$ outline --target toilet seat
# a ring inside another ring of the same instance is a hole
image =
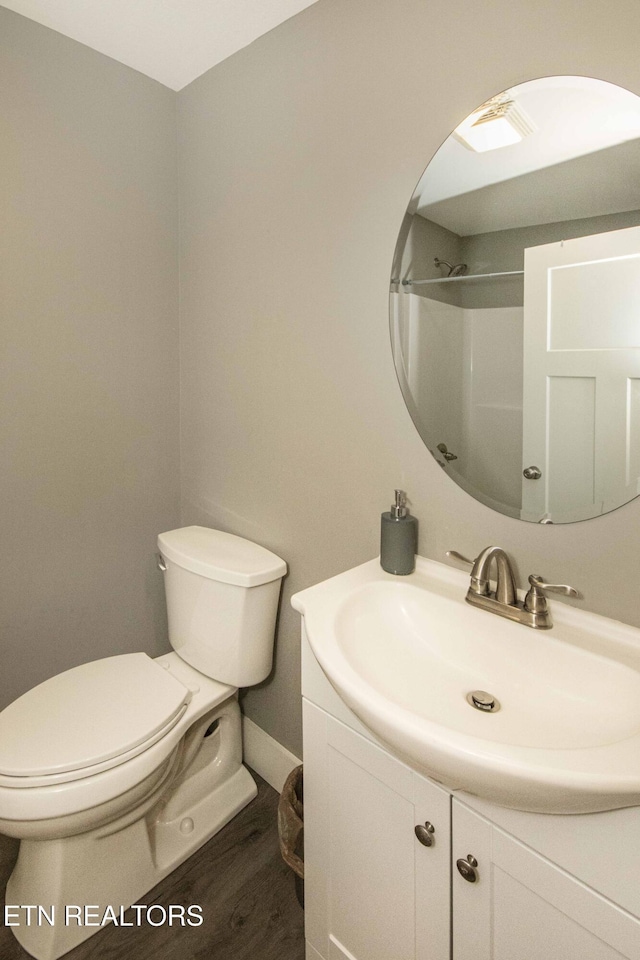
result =
[[[193,693],[171,673],[142,652],[101,659],[75,667],[48,680],[29,691],[0,713],[0,783],[4,786],[22,788],[59,783],[88,777],[122,763],[145,751],[169,732],[183,717]]]
[[[151,739],[135,748],[129,753],[76,771],[33,777],[0,776],[0,820],[8,823],[47,821],[53,818],[75,815],[125,794],[171,762],[185,734],[194,722],[218,706],[237,695],[237,688],[224,684],[200,674],[172,652],[152,662],[158,670],[177,680],[191,698],[182,711]],[[0,742],[0,753],[5,745]]]

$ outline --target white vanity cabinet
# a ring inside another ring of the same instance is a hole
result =
[[[452,802],[452,960],[621,960],[640,960],[640,921],[629,913],[454,798]],[[475,883],[465,880],[455,867],[458,860],[467,858],[470,853],[477,863]]]
[[[305,896],[307,960],[621,960],[640,960],[640,818],[637,808],[601,814],[563,817],[521,813],[451,792],[411,769],[379,744],[335,693],[314,659],[303,633],[305,825]],[[415,826],[423,827],[422,836],[433,843],[424,846],[415,834]],[[463,860],[463,869],[472,882],[459,873],[457,862]]]
[[[308,956],[325,960],[448,960],[450,948],[450,795],[306,700],[304,706],[305,876],[306,937],[313,950]],[[413,827],[421,826],[428,847],[419,841]]]

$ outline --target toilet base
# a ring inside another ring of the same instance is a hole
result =
[[[12,931],[25,950],[38,960],[56,960],[101,929],[100,925],[88,926],[78,924],[77,911],[70,911],[71,921],[65,925],[65,912],[69,906],[80,906],[82,920],[85,906],[92,906],[89,922],[98,923],[109,905],[119,921],[121,909],[141,902],[144,895],[213,836],[256,796],[258,788],[247,770],[242,764],[234,774],[180,817],[168,822],[157,822],[150,827],[146,818],[137,820],[125,828],[107,836],[97,836],[98,831],[62,840],[40,841],[22,840],[18,862],[7,886],[6,903],[14,905],[38,904],[51,916],[53,910],[54,926],[43,919],[38,926],[34,910],[31,925],[26,925],[25,911],[18,911],[21,925],[12,927]]]
[[[22,839],[17,864],[7,884],[6,904],[40,906],[53,923],[34,908],[29,925],[24,909],[12,913],[19,923],[11,928],[18,941],[36,960],[55,960],[99,931],[108,906],[113,912],[105,922],[120,921],[120,913],[136,902],[220,830],[258,794],[255,782],[242,762],[241,720],[236,695],[204,715],[191,727],[174,758],[168,777],[140,804],[113,821],[84,833],[52,839]],[[91,907],[89,923],[85,922],[84,907]]]

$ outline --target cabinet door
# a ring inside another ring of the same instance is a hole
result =
[[[306,935],[309,946],[326,960],[450,960],[450,795],[312,704],[304,700],[305,854],[305,893]],[[428,822],[434,826],[430,847],[419,843],[414,826]]]
[[[452,812],[453,820],[453,960],[622,960],[640,960],[640,921],[622,909],[454,799]],[[456,869],[456,860],[466,860],[470,853],[477,862],[477,880],[469,883]]]

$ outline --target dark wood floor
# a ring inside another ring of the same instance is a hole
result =
[[[259,790],[257,798],[216,836],[141,900],[146,904],[202,905],[204,922],[200,927],[154,927],[145,924],[139,927],[115,927],[111,923],[90,939],[65,956],[70,960],[197,960],[304,960],[303,912],[295,896],[293,875],[281,860],[278,845],[276,817],[278,794],[254,773]],[[17,843],[0,836],[0,888],[2,892],[2,918],[4,914],[4,888],[17,854]],[[8,928],[0,925],[0,959],[5,960],[29,960],[29,956],[19,945]]]

